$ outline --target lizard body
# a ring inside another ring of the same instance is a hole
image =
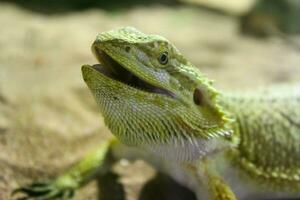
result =
[[[20,188],[15,192],[23,192],[29,197],[36,197],[40,199],[68,198],[73,196],[75,190],[91,179],[94,174],[105,164],[107,156],[112,156],[117,160],[121,158],[136,159],[144,159],[152,165],[193,190],[199,199],[230,200],[249,198],[267,198],[300,197],[300,89],[296,86],[279,87],[262,91],[233,93],[221,93],[212,86],[212,81],[207,78],[197,69],[167,40],[161,36],[145,34],[133,28],[128,27],[99,34],[92,46],[92,51],[101,64],[82,66],[83,78],[94,96],[104,118],[106,125],[116,137],[104,143],[96,152],[92,153],[67,172],[50,183],[32,185]]]

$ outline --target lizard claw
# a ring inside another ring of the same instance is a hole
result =
[[[61,188],[57,187],[57,185],[51,182],[46,182],[44,183],[34,183],[30,185],[23,187],[21,187],[17,189],[12,192],[12,196],[16,195],[17,194],[23,194],[23,197],[17,198],[17,200],[27,200],[31,199],[40,200],[48,200],[59,199],[63,199],[63,200],[71,198],[74,196],[75,190],[72,188]]]

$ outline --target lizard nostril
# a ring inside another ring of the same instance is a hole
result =
[[[128,53],[130,50],[131,49],[130,46],[126,46],[125,49],[126,52]]]

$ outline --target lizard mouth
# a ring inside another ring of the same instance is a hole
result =
[[[135,89],[141,90],[146,92],[159,94],[174,98],[175,94],[171,92],[166,89],[155,86],[139,77],[132,72],[127,69],[121,64],[106,53],[102,50],[95,47],[94,52],[94,53],[97,58],[100,62],[100,64],[96,64],[92,66],[91,67],[107,77],[114,80],[122,83],[126,85]]]

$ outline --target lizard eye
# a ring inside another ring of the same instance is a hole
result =
[[[168,62],[168,52],[165,52],[161,53],[161,54],[158,58],[159,63],[163,65],[166,65]]]

